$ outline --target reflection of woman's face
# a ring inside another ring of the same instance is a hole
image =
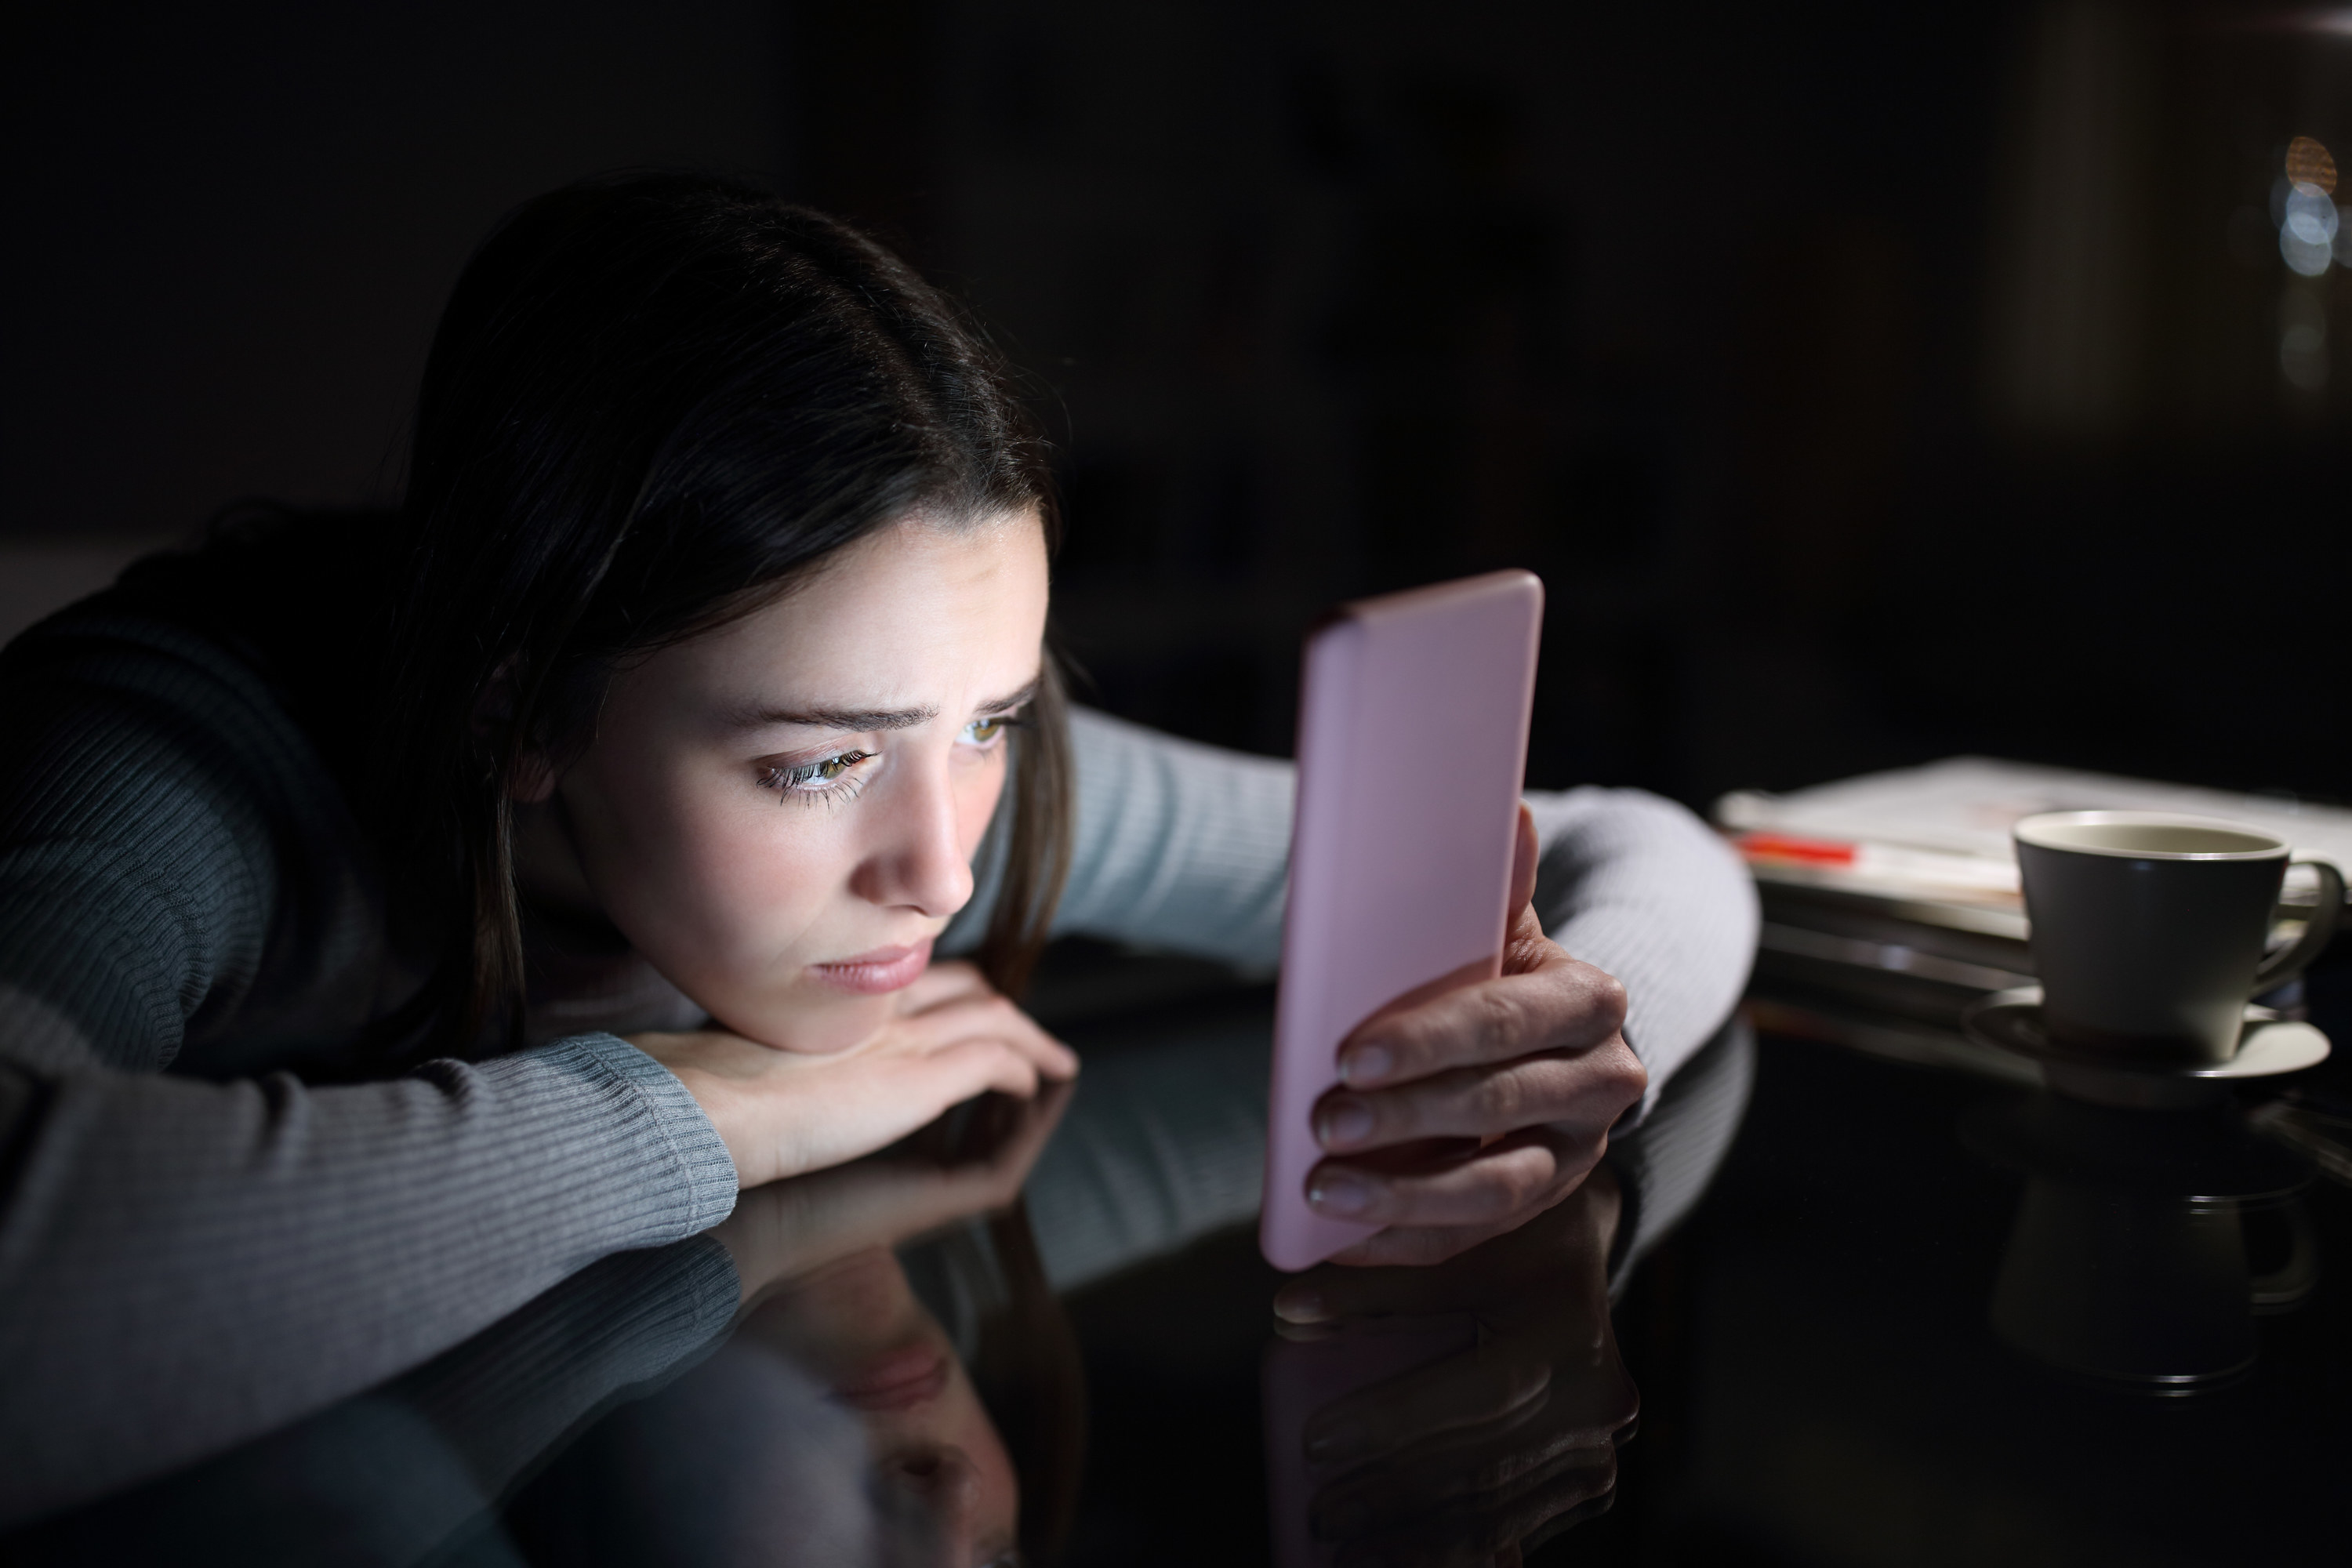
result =
[[[893,1252],[877,1247],[831,1266],[771,1298],[756,1313],[749,1331],[778,1345],[858,1416],[867,1434],[870,1454],[887,1483],[908,1494],[929,1520],[947,1560],[957,1567],[992,1561],[1011,1548],[1016,1540],[1018,1486],[1011,1458],[945,1333],[916,1299]]]
[[[1031,512],[951,530],[903,521],[842,551],[788,597],[709,635],[658,652],[614,679],[591,745],[557,784],[557,804],[592,900],[640,954],[724,1026],[773,1047],[812,1051],[837,1050],[872,1035],[929,960],[930,941],[971,895],[971,859],[999,798],[1007,768],[1005,726],[1038,680],[1048,583],[1042,527]]]

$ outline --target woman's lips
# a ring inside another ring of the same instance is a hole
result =
[[[945,1389],[950,1374],[947,1353],[929,1345],[917,1345],[885,1356],[867,1366],[856,1380],[834,1390],[834,1397],[841,1403],[866,1412],[903,1411],[934,1399]]]
[[[842,961],[809,965],[809,972],[829,984],[855,993],[868,994],[884,994],[902,989],[920,975],[929,963],[932,943],[929,938],[913,945],[881,948]]]

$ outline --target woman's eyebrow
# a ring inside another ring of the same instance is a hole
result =
[[[933,706],[916,708],[891,710],[853,710],[819,707],[799,710],[756,707],[740,710],[726,718],[725,727],[732,731],[790,725],[856,732],[911,728],[938,717],[939,710]]]
[[[1026,705],[1035,699],[1043,679],[1037,677],[1009,696],[981,703],[975,711],[981,713],[1006,712]]]
[[[935,706],[885,710],[856,710],[823,707],[783,709],[755,705],[738,710],[722,721],[727,731],[738,731],[781,726],[799,726],[850,732],[880,731],[911,728],[937,718],[940,710]],[[1041,681],[1034,679],[1009,696],[982,703],[974,711],[984,713],[1009,711],[1034,700]]]

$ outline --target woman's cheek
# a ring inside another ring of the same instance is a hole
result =
[[[757,967],[765,975],[780,962],[807,962],[811,956],[793,952],[825,901],[829,835],[821,825],[781,823],[757,813],[731,815],[694,844],[685,881],[695,890],[700,940],[713,952]],[[786,808],[779,805],[773,815],[782,817]]]
[[[775,1049],[822,1055],[856,1046],[885,1025],[895,1010],[894,997],[809,993],[803,982],[805,964],[845,954],[810,950],[824,931],[829,889],[846,879],[835,873],[826,851],[832,837],[820,831],[802,833],[762,826],[751,832],[712,834],[697,844],[690,857],[694,910],[676,926],[698,932],[697,940],[678,943],[671,963],[656,964],[722,1026]]]
[[[1009,770],[1007,750],[1001,746],[972,768],[958,791],[958,839],[968,861],[975,855],[1000,803]]]

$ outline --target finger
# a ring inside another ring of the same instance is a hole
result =
[[[1329,1217],[1383,1226],[1468,1226],[1517,1221],[1539,1212],[1570,1189],[1605,1152],[1605,1134],[1574,1138],[1551,1128],[1517,1133],[1473,1152],[1421,1168],[1384,1169],[1365,1163],[1326,1160],[1309,1173],[1307,1194],[1310,1207]]]
[[[1001,1037],[1031,1062],[1042,1075],[1064,1083],[1075,1079],[1079,1070],[1079,1058],[1072,1049],[1023,1016],[1020,1021],[1025,1027],[1012,1030]]]
[[[1488,1319],[1516,1315],[1507,1302],[1532,1310],[1539,1302],[1559,1300],[1551,1285],[1531,1292],[1529,1279],[1552,1279],[1562,1268],[1592,1280],[1605,1280],[1605,1261],[1618,1231],[1621,1195],[1606,1163],[1598,1163],[1567,1184],[1558,1198],[1538,1205],[1533,1212],[1482,1224],[1448,1226],[1409,1226],[1387,1227],[1331,1257],[1328,1276],[1309,1278],[1326,1309],[1339,1317],[1353,1311],[1355,1298],[1343,1281],[1424,1279],[1457,1282],[1459,1298]],[[1476,1261],[1433,1272],[1425,1267],[1451,1259],[1495,1242]],[[1402,1285],[1383,1288],[1397,1301],[1412,1300]],[[1571,1148],[1562,1155],[1571,1172],[1582,1157]],[[1293,1308],[1303,1316],[1313,1309],[1310,1301]],[[1430,1300],[1446,1299],[1433,1290]]]
[[[1622,1039],[1612,1039],[1598,1048],[1576,1054],[1549,1053],[1495,1067],[1451,1071],[1396,1088],[1369,1092],[1329,1091],[1316,1107],[1314,1128],[1322,1148],[1336,1153],[1380,1149],[1432,1138],[1493,1138],[1535,1126],[1563,1122],[1595,1131],[1605,1130],[1642,1097],[1647,1075]]]
[[[1079,1058],[1066,1046],[1055,1039],[1010,1001],[992,992],[984,994],[967,994],[940,1004],[904,1020],[900,1026],[911,1038],[930,1048],[971,1038],[996,1038],[1024,1057],[1048,1076],[1063,1080],[1076,1075]]]
[[[1438,1435],[1503,1420],[1542,1397],[1551,1380],[1551,1365],[1538,1356],[1483,1349],[1452,1356],[1332,1402],[1317,1412],[1302,1431],[1303,1452],[1309,1462],[1320,1466],[1353,1465],[1377,1459],[1402,1447]]]
[[[1034,1097],[1041,1087],[1041,1076],[1034,1062],[1003,1039],[972,1039],[949,1047],[942,1054],[951,1061],[970,1063],[964,1069],[971,1075],[968,1090],[949,1100],[940,1109],[991,1090],[1025,1100]]]
[[[1044,1075],[1061,1082],[1074,1079],[1079,1069],[1079,1058],[1072,1049],[1047,1033],[1010,1003],[1003,1004],[1003,1016],[998,1022],[993,1036],[1024,1057]]]
[[[1037,1093],[1040,1078],[1034,1064],[1002,1040],[983,1037],[955,1040],[919,1054],[901,1058],[891,1072],[863,1087],[866,1093],[904,1108],[910,1131],[932,1121],[952,1107],[992,1090],[1024,1101]]]
[[[1625,991],[1614,978],[1545,942],[1551,956],[1534,968],[1467,985],[1405,1009],[1374,1017],[1343,1046],[1339,1064],[1342,1081],[1351,1088],[1369,1088],[1417,1079],[1440,1071],[1514,1059],[1541,1051],[1587,1048],[1619,1034],[1625,1018]]]

